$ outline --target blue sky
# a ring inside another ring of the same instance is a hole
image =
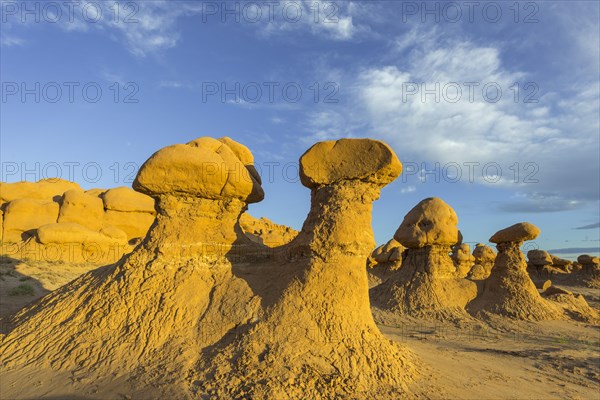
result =
[[[299,229],[309,208],[309,192],[297,179],[297,159],[315,141],[347,137],[373,137],[389,143],[405,165],[405,174],[385,188],[374,207],[373,226],[379,244],[391,238],[407,211],[423,198],[437,195],[457,210],[460,227],[467,242],[485,242],[497,230],[523,220],[539,225],[543,234],[528,248],[558,249],[575,248],[598,254],[600,227],[599,3],[595,1],[469,2],[332,1],[217,2],[145,1],[14,2],[1,1],[1,152],[3,181],[34,180],[53,174],[76,180],[85,188],[129,185],[137,167],[158,148],[202,136],[230,136],[251,148],[264,181],[265,201],[250,206],[250,212]]]

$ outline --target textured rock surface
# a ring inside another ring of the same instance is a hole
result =
[[[371,257],[375,262],[380,263],[392,262],[401,261],[402,255],[404,248],[399,242],[392,238],[386,243],[378,247],[371,253]]]
[[[456,268],[449,255],[450,246],[458,242],[458,219],[455,212],[440,199],[430,198],[422,201],[409,212],[398,229],[394,238],[408,248],[403,259],[401,268],[383,284],[371,289],[372,297],[376,306],[397,314],[429,319],[460,319],[468,316],[464,310],[467,303],[477,295],[477,287],[475,283],[464,279],[457,278]]]
[[[5,207],[3,222],[3,240],[6,242],[20,242],[35,235],[35,230],[41,225],[56,222],[59,214],[59,204],[53,201],[39,200],[26,198],[10,201]]]
[[[391,148],[383,142],[367,139],[339,139],[341,140],[320,142],[312,146],[300,159],[300,176],[302,184],[310,189],[322,185],[326,185],[349,179],[359,180],[384,185],[390,183],[398,177],[402,170],[402,165]],[[357,154],[364,154],[363,158],[356,157]]]
[[[114,393],[126,393],[133,398],[187,398],[191,397],[268,399],[275,398],[390,398],[405,395],[408,383],[415,372],[407,352],[383,337],[371,317],[364,261],[375,244],[371,228],[371,204],[378,196],[381,185],[352,178],[312,189],[311,210],[300,233],[292,242],[274,251],[248,239],[243,233],[238,219],[247,206],[236,191],[231,197],[211,198],[193,196],[173,184],[174,192],[153,192],[158,216],[142,243],[116,264],[97,269],[55,291],[10,319],[0,343],[4,363],[2,393],[7,398],[18,390],[21,396],[38,397],[37,388],[26,383],[41,381],[43,374],[51,374],[56,392],[45,388],[44,396],[60,396],[66,384],[77,391],[94,382],[99,398],[114,397]],[[180,160],[172,164],[173,176],[182,165]],[[366,157],[360,145],[354,157]],[[161,164],[168,176],[169,165]],[[195,193],[206,193],[196,186]],[[103,393],[108,386],[113,392]]]
[[[490,238],[490,242],[498,244],[501,243],[518,242],[522,242],[535,239],[540,234],[540,230],[535,225],[525,222],[521,222],[504,229],[497,232]]]
[[[181,197],[191,196],[209,199],[220,199],[235,198],[250,203],[261,201],[265,196],[259,183],[252,175],[244,163],[236,155],[229,146],[215,139],[207,137],[202,137],[185,144],[178,144],[166,147],[153,154],[142,166],[133,184],[134,189],[151,196],[166,194]]]
[[[477,280],[481,280],[486,279],[490,275],[496,256],[496,252],[490,247],[484,244],[478,243],[473,251],[474,265],[471,270],[468,274],[469,279]]]
[[[97,231],[101,229],[103,225],[104,208],[102,200],[96,196],[89,195],[80,190],[73,189],[65,192],[62,197],[58,220],[59,223],[66,222],[76,223],[89,229]]]
[[[572,261],[565,259],[563,259],[557,256],[550,254],[551,259],[552,261],[552,265],[558,268],[562,268],[563,269],[568,270],[570,269],[566,267],[570,267],[573,263]]]
[[[288,243],[296,237],[298,233],[297,231],[284,225],[277,224],[264,217],[257,219],[247,213],[243,213],[240,218],[240,225],[246,235],[252,240],[270,247],[277,247]]]
[[[403,245],[408,248],[418,248],[432,245],[451,246],[459,242],[459,232],[457,227],[458,217],[452,208],[442,200],[438,198],[428,198],[423,200],[412,209],[405,217],[402,223],[396,232],[394,238]]]
[[[557,305],[542,298],[538,292],[535,285],[527,272],[527,264],[520,248],[525,237],[533,239],[539,234],[539,229],[530,223],[520,223],[500,231],[493,235],[490,241],[499,243],[497,247],[499,251],[490,275],[484,282],[483,292],[468,306],[469,311],[477,315],[483,316],[487,313],[497,314],[517,320],[545,320],[562,318],[562,313]]]
[[[458,244],[452,247],[453,251],[451,257],[453,261],[454,265],[456,269],[456,276],[460,278],[466,277],[471,270],[474,265],[475,261],[475,257],[471,253],[470,246],[467,244]]]

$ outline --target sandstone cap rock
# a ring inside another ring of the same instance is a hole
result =
[[[521,242],[537,238],[540,233],[540,229],[534,225],[530,223],[526,222],[520,222],[509,227],[501,230],[495,233],[489,240],[490,242],[498,244],[508,242]]]
[[[584,265],[595,264],[600,264],[600,258],[585,254],[583,255],[578,256],[577,260],[580,264]]]
[[[527,256],[528,260],[531,265],[538,266],[552,265],[553,263],[550,254],[543,250],[536,249],[528,251]]]
[[[177,144],[163,148],[152,155],[141,167],[133,184],[133,189],[151,196],[166,194],[177,196],[191,196],[212,199],[236,198],[249,203],[261,201],[264,197],[264,193],[259,183],[252,175],[242,160],[237,156],[236,152],[248,163],[249,150],[242,152],[243,145],[237,143],[235,152],[226,144],[211,137],[202,137],[185,144]]]
[[[492,262],[496,259],[496,254],[494,250],[490,247],[484,244],[478,243],[473,251],[473,255],[475,258],[476,262]]]
[[[391,182],[399,176],[402,170],[402,165],[392,149],[383,142],[370,139],[339,139],[341,140],[319,142],[306,151],[300,158],[300,178],[303,185],[311,189],[323,185],[331,184],[345,180],[360,180],[377,184],[384,186]]]
[[[451,246],[457,243],[459,239],[459,234],[457,226],[458,222],[458,218],[454,210],[449,205],[439,198],[427,198],[418,203],[404,218],[404,219],[394,236],[396,240],[406,247],[411,248],[418,248],[433,245],[444,245]]]
[[[561,267],[569,265],[573,263],[573,262],[569,260],[563,259],[554,255],[550,254],[550,256],[552,260],[552,265]]]

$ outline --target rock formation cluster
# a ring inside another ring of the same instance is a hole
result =
[[[487,278],[490,274],[496,258],[496,252],[490,247],[482,243],[478,243],[474,249],[472,254],[474,258],[474,264],[468,274],[468,278],[475,280],[482,280]]]
[[[367,276],[363,265],[375,244],[371,227],[371,203],[378,198],[380,189],[401,174],[401,164],[391,149],[381,142],[365,139],[346,139],[316,144],[300,158],[302,183],[311,189],[311,209],[298,236],[275,251],[245,236],[238,221],[250,202],[260,201],[264,195],[248,149],[229,139],[200,138],[188,143],[166,147],[153,154],[138,172],[133,188],[155,199],[156,218],[141,244],[117,263],[89,272],[13,316],[7,324],[0,345],[3,356],[3,392],[16,385],[24,388],[21,394],[27,396],[27,382],[51,374],[53,382],[89,390],[85,383],[93,381],[97,392],[106,386],[132,397],[174,398],[193,397],[232,398],[312,398],[402,396],[415,371],[409,353],[381,335],[370,312]],[[357,157],[365,162],[346,163],[349,158]]]
[[[372,203],[379,198],[380,190],[401,175],[402,165],[389,145],[370,139],[344,139],[316,143],[300,157],[300,182],[311,191],[310,210],[299,232],[265,219],[255,219],[246,213],[249,204],[261,201],[266,196],[250,150],[229,138],[200,137],[187,143],[168,146],[157,151],[141,167],[131,188],[82,190],[77,184],[61,180],[2,184],[0,214],[3,250],[12,246],[22,252],[57,249],[61,254],[76,249],[69,261],[89,260],[91,255],[106,254],[110,246],[120,246],[113,260],[97,257],[94,262],[108,264],[82,275],[0,323],[1,398],[13,396],[17,387],[21,397],[33,398],[40,394],[30,382],[51,383],[44,395],[59,397],[67,385],[85,396],[147,398],[251,398],[255,399],[342,398],[362,399],[407,397],[409,383],[417,373],[417,362],[409,351],[384,337],[374,322],[371,304],[379,311],[401,317],[458,321],[463,319],[501,317],[531,321],[570,318],[591,321],[599,318],[582,297],[553,285],[549,279],[533,284],[521,245],[536,238],[541,230],[526,221],[496,232],[489,240],[499,251],[478,243],[472,253],[458,229],[458,217],[452,207],[439,198],[426,198],[408,212],[391,240],[376,249],[371,223]],[[528,253],[530,269],[569,272],[580,264],[583,275],[597,279],[600,269],[599,258],[583,254],[575,265],[538,249]]]
[[[440,198],[428,198],[416,205],[405,217],[393,238],[407,248],[400,268],[387,281],[372,289],[372,294],[375,304],[383,309],[392,311],[399,314],[423,318],[451,319],[460,318],[466,314],[464,310],[467,303],[477,295],[476,283],[457,277],[457,270],[449,254],[452,247],[459,242],[458,219],[453,209]]]
[[[135,241],[143,238],[155,218],[154,203],[152,199],[129,188],[123,187],[106,190],[95,189],[84,191],[78,184],[58,179],[46,179],[35,183],[29,182],[1,183],[0,208],[2,212],[1,236],[3,253],[14,258],[78,263],[83,262],[103,264],[117,261],[122,255],[132,250]]]

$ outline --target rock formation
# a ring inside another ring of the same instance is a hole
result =
[[[48,179],[43,179],[37,182],[26,182],[6,183],[0,182],[0,204],[4,204],[13,200],[26,198],[31,199],[49,201],[58,201],[65,192],[72,189],[81,189],[81,187],[76,183],[57,178],[50,178]]]
[[[372,289],[372,296],[377,306],[401,315],[407,315],[422,318],[449,319],[459,319],[467,316],[464,310],[465,305],[476,296],[477,290],[475,283],[456,277],[456,269],[449,255],[451,246],[457,243],[459,239],[457,225],[458,219],[453,209],[439,198],[428,198],[416,205],[406,216],[394,236],[397,241],[408,248],[403,259],[401,268],[384,283]]]
[[[84,396],[96,392],[95,397],[129,396],[133,398],[313,398],[394,396],[404,393],[413,370],[407,353],[383,337],[372,320],[364,262],[374,244],[371,226],[371,202],[378,198],[380,189],[400,174],[401,164],[388,146],[365,138],[315,144],[301,159],[302,180],[311,187],[311,210],[299,235],[291,242],[274,251],[245,237],[238,221],[248,202],[261,201],[263,194],[249,150],[229,139],[200,138],[184,145],[174,145],[159,150],[141,167],[133,187],[156,200],[156,219],[142,243],[116,264],[91,271],[15,315],[5,327],[7,333],[0,342],[3,359],[1,397],[11,397],[17,389],[22,397],[35,397],[36,389],[27,383],[51,376],[56,393],[45,391],[44,395],[61,395],[60,386],[69,385]],[[103,392],[104,387],[111,387],[112,393]]]
[[[58,203],[51,201],[26,198],[12,200],[7,204],[4,211],[3,236],[3,241],[9,243],[16,243],[24,241],[35,235],[35,230],[42,225],[56,222],[59,214],[59,207]]]
[[[108,190],[95,189],[84,192],[77,184],[59,179],[49,179],[36,182],[2,183],[2,201],[7,201],[2,206],[2,253],[13,258],[57,262],[104,264],[113,263],[132,250],[131,239],[144,237],[150,225],[154,220],[154,202],[152,198],[127,188],[120,188]]]
[[[456,276],[460,278],[465,278],[471,270],[474,265],[475,261],[475,257],[471,253],[470,246],[467,244],[457,244],[452,247],[452,252],[451,257],[453,261],[454,265],[456,269]]]
[[[87,194],[81,190],[73,189],[64,193],[60,202],[61,204],[57,222],[60,223],[75,223],[94,231],[99,231],[104,225],[103,221],[104,207],[102,200],[98,197]]]
[[[550,254],[550,255],[552,262],[552,266],[565,272],[571,272],[573,262],[569,260],[560,258],[554,255]]]
[[[577,259],[578,263],[582,265],[582,270],[587,273],[595,275],[600,274],[600,258],[588,255],[580,255]]]
[[[405,249],[399,242],[392,238],[386,243],[376,248],[371,254],[370,258],[376,263],[383,263],[392,262],[394,263],[402,260],[402,254]]]
[[[573,270],[578,272],[577,276],[585,286],[593,288],[600,288],[600,258],[588,255],[580,255],[577,260],[576,265],[573,265]]]
[[[367,278],[363,263],[375,244],[370,224],[372,203],[378,197],[380,189],[401,173],[401,165],[392,150],[381,142],[364,139],[343,139],[338,141],[317,143],[300,158],[301,181],[311,189],[311,209],[298,236],[282,249],[281,256],[273,267],[284,282],[265,310],[265,315],[244,334],[209,351],[197,370],[200,374],[196,378],[204,391],[208,386],[215,389],[214,396],[218,398],[328,398],[343,397],[368,398],[378,394],[390,396],[404,391],[406,382],[413,371],[404,353],[381,335],[373,321],[369,305]],[[220,382],[233,382],[225,388]]]
[[[297,231],[284,225],[277,224],[264,217],[257,219],[247,213],[243,213],[240,219],[240,225],[246,235],[252,240],[270,247],[277,247],[288,243],[296,237],[298,233]]]
[[[489,278],[485,280],[482,293],[468,307],[469,311],[477,315],[485,316],[485,313],[499,314],[505,317],[521,320],[543,320],[560,318],[561,313],[554,304],[542,298],[527,272],[527,264],[520,248],[524,241],[535,239],[541,231],[535,226],[526,222],[522,222],[497,232],[490,238],[490,242],[496,243],[499,251]]]
[[[153,222],[155,218],[154,200],[150,197],[126,187],[119,187],[103,191],[100,195],[103,201],[104,210],[104,226],[113,226],[125,232],[129,240],[137,238],[143,238]]]
[[[494,250],[490,247],[484,244],[478,243],[473,251],[474,265],[471,270],[468,274],[468,278],[474,280],[482,280],[488,278],[490,274],[496,258],[496,254]]]
[[[386,243],[376,248],[367,260],[367,270],[369,282],[369,288],[374,287],[386,281],[395,271],[401,267],[402,263],[402,255],[405,249],[399,242],[392,238]]]

